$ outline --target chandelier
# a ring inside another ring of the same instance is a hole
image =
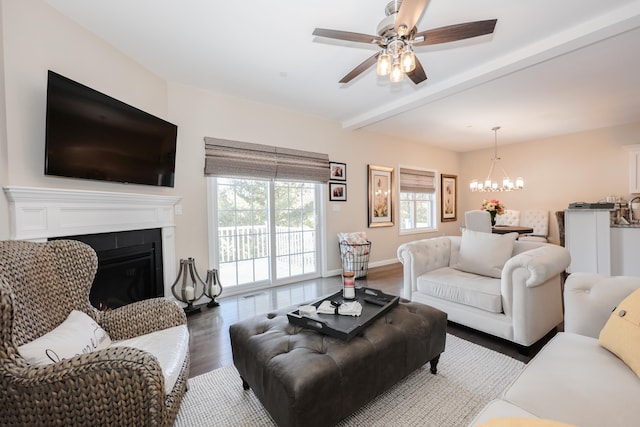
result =
[[[484,181],[480,181],[477,179],[473,179],[470,183],[470,190],[473,192],[501,192],[519,190],[524,189],[524,181],[522,177],[517,177],[514,182],[509,177],[505,170],[498,164],[499,168],[502,172],[503,177],[501,181],[496,180],[493,176],[497,163],[500,159],[497,153],[497,131],[501,128],[498,126],[491,129],[494,131],[494,155],[492,159],[490,168],[487,177]]]
[[[376,71],[379,76],[383,76],[390,75],[390,80],[395,83],[403,80],[405,73],[409,73],[416,69],[416,61],[412,44],[416,31],[415,27],[411,29],[404,25],[401,25],[396,32],[394,27],[395,19],[402,1],[392,1],[386,6],[385,11],[387,17],[380,22],[377,29],[378,33],[383,39],[380,45],[382,49],[377,59]]]

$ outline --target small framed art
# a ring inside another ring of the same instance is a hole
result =
[[[346,190],[347,192],[347,187],[346,183],[342,183],[330,182],[329,185],[329,201],[347,201],[347,197]]]
[[[330,180],[342,181],[346,181],[346,163],[330,162]]]

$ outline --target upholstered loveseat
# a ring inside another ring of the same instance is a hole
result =
[[[403,263],[404,277],[404,296],[408,299],[435,307],[448,313],[449,320],[519,344],[526,347],[531,346],[563,321],[562,305],[561,275],[570,263],[570,253],[563,247],[546,243],[516,241],[517,235],[501,235],[463,230],[463,236],[446,236],[414,241],[403,244],[397,250],[398,259]]]
[[[591,273],[572,273],[565,283],[565,315],[564,332],[560,332],[543,348],[499,398],[489,403],[470,425],[475,426],[491,425],[515,418],[540,418],[582,427],[624,427],[640,425],[640,378],[624,361],[609,350],[613,343],[610,335],[599,344],[599,338],[604,326],[610,327],[618,320],[629,316],[637,331],[639,310],[628,310],[627,316],[621,313],[623,306],[621,302],[640,287],[640,277],[609,277]],[[638,332],[634,334],[619,334],[617,340],[635,354],[636,372],[640,363],[637,356]]]

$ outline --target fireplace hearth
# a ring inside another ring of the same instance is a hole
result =
[[[135,302],[164,295],[162,252],[162,238],[160,229],[149,229],[59,237],[53,239],[68,239],[77,240],[88,244],[95,250],[98,258],[98,269],[90,293],[90,301],[93,306],[101,310],[113,309]]]

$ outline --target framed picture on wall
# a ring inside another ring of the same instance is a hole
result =
[[[330,180],[346,181],[346,163],[330,162]]]
[[[369,227],[378,227],[393,226],[393,168],[368,165],[368,213]]]
[[[347,187],[346,183],[342,183],[330,182],[329,185],[329,201],[347,201],[346,188]]]
[[[441,222],[457,221],[457,176],[455,175],[441,174]]]

